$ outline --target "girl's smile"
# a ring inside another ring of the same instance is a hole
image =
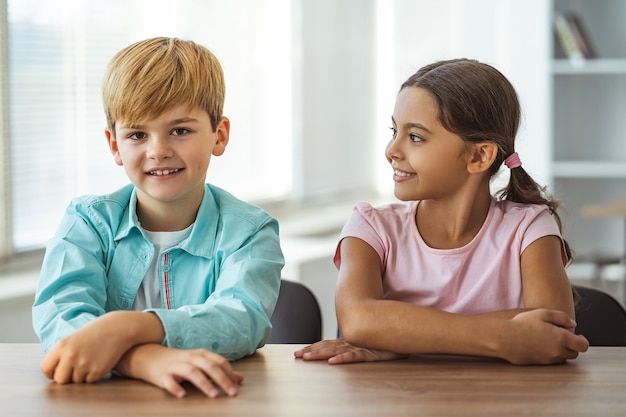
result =
[[[412,179],[416,177],[417,174],[403,171],[396,169],[394,169],[393,180],[397,183],[404,182]]]

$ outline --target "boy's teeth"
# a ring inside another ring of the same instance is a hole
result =
[[[171,173],[174,173],[179,171],[179,169],[174,169],[170,170],[160,170],[152,171],[151,173],[154,175],[160,176],[163,175],[167,175]]]

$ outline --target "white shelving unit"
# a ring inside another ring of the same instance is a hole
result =
[[[582,64],[571,63],[564,55],[555,36],[554,53],[551,73],[553,89],[552,121],[553,125],[553,158],[552,162],[553,192],[565,205],[565,237],[579,258],[599,256],[621,256],[626,252],[624,230],[624,218],[587,218],[582,215],[582,208],[626,197],[626,26],[623,21],[626,16],[626,2],[622,0],[553,0],[553,11],[572,11],[577,13],[585,26],[597,53],[597,57],[585,60]]]

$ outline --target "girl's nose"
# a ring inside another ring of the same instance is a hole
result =
[[[387,160],[390,162],[393,160],[398,160],[400,157],[399,146],[398,148],[397,142],[393,137],[387,144],[385,152]]]

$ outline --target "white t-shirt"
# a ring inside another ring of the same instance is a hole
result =
[[[193,224],[184,230],[171,232],[156,232],[144,230],[146,234],[155,247],[154,255],[150,267],[146,273],[140,286],[133,304],[133,310],[143,310],[153,308],[162,308],[161,291],[161,284],[163,281],[161,275],[160,268],[163,252],[180,243],[190,235]]]

